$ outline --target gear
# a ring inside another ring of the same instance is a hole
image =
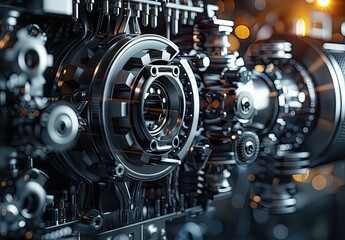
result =
[[[17,33],[18,40],[11,49],[7,49],[5,53],[5,60],[14,63],[8,67],[13,69],[14,73],[23,78],[29,79],[30,87],[26,86],[25,87],[26,94],[28,94],[33,97],[42,96],[43,94],[43,86],[46,81],[43,74],[47,67],[51,67],[53,64],[53,56],[47,53],[45,46],[46,37],[40,28],[36,25],[29,25],[25,28],[21,28]],[[23,87],[22,85],[17,87]],[[16,85],[15,81],[13,84]]]
[[[48,149],[49,150],[54,150],[58,149],[62,151],[66,150],[74,146],[78,138],[79,126],[78,116],[74,108],[69,102],[62,102],[56,103],[51,105],[45,109],[41,116],[41,126],[43,126],[42,135],[41,133],[42,140]]]
[[[235,143],[235,158],[238,164],[243,165],[248,165],[252,163],[257,159],[259,151],[260,142],[258,137],[255,133],[250,131],[247,131],[240,135]]]

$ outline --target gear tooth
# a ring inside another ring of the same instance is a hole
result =
[[[47,67],[52,67],[54,62],[54,58],[52,54],[47,54]]]
[[[244,156],[243,154],[244,152],[242,147],[243,143],[243,138],[241,134],[238,138],[236,144],[235,142],[236,146],[236,156],[238,160],[242,162],[243,160],[244,162],[243,156]]]
[[[235,153],[236,161],[241,165],[247,165],[255,161],[258,155],[260,143],[258,136],[253,132],[247,131],[240,135],[235,143]],[[250,146],[246,144],[250,142]]]

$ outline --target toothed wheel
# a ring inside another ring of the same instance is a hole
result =
[[[258,136],[253,132],[247,131],[240,135],[235,143],[235,157],[238,164],[243,165],[248,165],[252,163],[257,159],[259,151],[259,147],[260,143]]]

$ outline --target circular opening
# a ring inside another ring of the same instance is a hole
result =
[[[70,135],[73,128],[72,124],[72,120],[69,115],[63,114],[61,114],[56,118],[54,126],[55,131],[54,134],[58,136],[55,137],[67,137]]]
[[[26,66],[30,69],[32,69],[36,68],[39,64],[39,56],[37,52],[38,51],[33,50],[29,50],[25,55],[25,62]]]
[[[124,167],[121,165],[117,165],[116,170],[116,174],[120,176],[123,175],[124,171]]]
[[[25,198],[23,202],[23,209],[22,211],[27,218],[28,218],[37,211],[39,200],[38,196],[36,194],[32,193],[29,193]]]
[[[154,80],[144,91],[142,103],[142,114],[143,122],[150,135],[155,137],[158,140],[167,140],[173,138],[181,125],[184,113],[185,105],[183,93],[175,78],[163,76]]]
[[[250,110],[251,106],[250,101],[248,97],[243,97],[242,101],[241,102],[241,108],[244,113],[248,113]]]
[[[176,65],[173,69],[173,74],[174,76],[178,76],[180,72],[180,70]]]
[[[150,68],[150,73],[152,76],[156,76],[158,73],[158,68],[154,66]]]
[[[157,141],[156,140],[152,140],[150,144],[150,149],[153,151],[157,149],[158,145]]]
[[[58,124],[58,126],[57,130],[60,135],[64,135],[66,132],[67,127],[65,122],[64,121],[60,121]]]
[[[173,140],[172,144],[174,148],[177,148],[179,145],[179,138],[176,136]]]
[[[155,133],[159,131],[164,125],[167,120],[168,114],[168,109],[167,100],[166,102],[167,97],[164,90],[157,84],[152,84],[152,85],[149,89],[146,94],[146,98],[144,100],[144,111],[143,113],[146,126],[150,133]]]
[[[103,224],[103,220],[101,216],[99,215],[96,216],[92,219],[91,226],[95,229],[97,230],[101,228]]]
[[[102,222],[100,217],[96,217],[95,222],[95,226],[100,226],[101,225],[101,221]]]
[[[254,147],[254,143],[251,141],[247,141],[245,144],[245,153],[249,156],[253,155],[255,146]]]

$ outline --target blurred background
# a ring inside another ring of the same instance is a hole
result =
[[[213,202],[213,207],[205,214],[191,218],[186,220],[187,224],[196,223],[195,229],[200,228],[206,239],[214,240],[212,239],[222,240],[233,239],[237,240],[241,239],[256,240],[262,239],[269,240],[324,240],[345,239],[345,161],[339,161],[334,163],[322,166],[312,169],[306,174],[293,176],[296,186],[297,211],[289,214],[275,215],[270,214],[262,210],[257,209],[257,204],[261,201],[260,197],[251,194],[252,182],[254,179],[254,175],[250,174],[250,169],[238,168],[232,175],[233,192],[231,197],[220,199]],[[189,228],[193,228],[190,224]]]
[[[297,209],[295,213],[280,215],[272,215],[257,209],[257,205],[261,200],[260,196],[251,195],[251,182],[255,181],[255,176],[250,173],[252,169],[236,168],[232,174],[233,186],[232,196],[214,201],[213,208],[206,214],[188,219],[181,224],[193,229],[193,224],[205,234],[207,239],[271,239],[308,240],[345,239],[345,161],[337,161],[337,162],[317,167],[305,174],[293,175],[293,179],[297,186],[296,191]],[[345,0],[226,0],[222,1],[218,0],[208,2],[220,6],[219,19],[234,20],[235,24],[233,33],[229,37],[231,51],[239,51],[241,56],[245,52],[248,46],[255,41],[269,38],[275,34],[287,34],[311,38],[334,43],[345,43]]]
[[[221,1],[219,0],[215,2],[220,8],[219,13],[221,18],[234,20],[235,24],[234,29],[234,33],[230,38],[231,50],[236,51],[244,51],[252,41],[263,39],[267,39],[276,33],[281,34],[289,34],[296,35],[300,37],[308,37],[340,43],[344,43],[345,39],[345,0],[225,0]]]

